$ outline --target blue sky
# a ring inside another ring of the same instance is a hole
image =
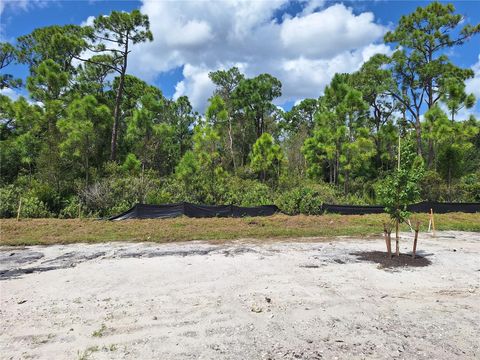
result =
[[[418,6],[425,6],[428,2],[420,1],[348,1],[338,2],[318,0],[289,2],[281,0],[276,1],[232,2],[226,0],[215,2],[185,1],[167,2],[155,0],[129,1],[110,1],[0,0],[2,41],[14,41],[16,37],[27,34],[36,28],[56,24],[82,24],[101,14],[107,14],[114,10],[125,10],[140,9],[149,15],[155,40],[151,43],[134,46],[129,72],[161,88],[167,98],[188,95],[196,108],[202,111],[213,87],[208,78],[207,72],[236,65],[250,77],[263,72],[270,72],[283,82],[283,96],[276,103],[288,109],[297,101],[307,97],[318,97],[335,72],[353,72],[370,56],[377,52],[388,53],[392,49],[382,44],[383,33],[394,27],[402,15],[410,13]],[[476,78],[469,82],[468,89],[480,97],[480,36],[450,52],[450,58],[460,67],[473,67],[476,71]],[[455,1],[456,11],[464,15],[469,23],[480,23],[480,1]],[[23,78],[28,74],[24,66],[16,66],[8,70]],[[480,106],[477,102],[476,113],[480,113]]]

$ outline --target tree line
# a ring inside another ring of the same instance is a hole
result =
[[[447,201],[480,201],[480,122],[472,115],[459,121],[458,115],[475,106],[476,98],[466,92],[465,82],[474,75],[472,71],[455,65],[448,56],[449,50],[462,45],[480,32],[480,25],[465,24],[463,16],[455,13],[454,5],[434,2],[401,17],[396,28],[385,35],[384,41],[394,49],[392,56],[375,54],[354,73],[336,74],[318,98],[302,100],[287,112],[273,104],[282,94],[282,82],[268,73],[249,78],[236,67],[211,72],[209,76],[215,87],[204,114],[195,113],[186,95],[174,100],[166,98],[159,89],[128,73],[128,60],[138,43],[153,41],[147,16],[135,10],[130,13],[116,12],[96,18],[91,26],[68,25],[39,28],[12,43],[0,43],[0,87],[14,89],[25,87],[30,97],[15,99],[0,94],[0,217],[15,216],[21,198],[23,216],[39,217],[48,216],[75,217],[79,215],[103,216],[122,211],[137,202],[156,203],[187,201],[210,204],[231,203],[246,206],[275,203],[285,212],[315,214],[322,202],[369,204],[380,202],[389,177],[399,166],[400,146],[412,150],[415,161],[419,199]],[[29,74],[25,81],[8,73],[8,66],[14,64],[28,65]]]

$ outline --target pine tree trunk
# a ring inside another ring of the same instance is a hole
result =
[[[229,117],[229,130],[228,128],[229,142],[230,152],[231,154],[234,171],[235,174],[236,172],[236,165],[234,153],[233,148],[233,144],[232,129],[232,125],[230,115]]]
[[[419,119],[416,120],[415,129],[416,133],[417,149],[417,155],[422,156],[422,148],[421,129],[421,125]]]
[[[112,129],[111,144],[111,148],[110,161],[116,161],[117,157],[117,146],[118,130],[120,119],[120,114],[121,110],[120,108],[123,95],[124,85],[125,76],[127,67],[128,45],[129,38],[127,33],[125,47],[123,54],[123,64],[121,68],[120,80],[116,95],[114,113],[114,123]]]

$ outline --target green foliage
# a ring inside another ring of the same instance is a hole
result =
[[[417,151],[419,155],[423,154],[421,115],[423,101],[429,110],[441,101],[446,101],[449,108],[453,111],[452,119],[459,104],[466,102],[460,98],[454,98],[458,95],[463,96],[461,89],[452,91],[451,83],[448,79],[455,79],[455,83],[463,82],[473,76],[473,71],[469,69],[463,69],[453,64],[446,54],[449,48],[463,44],[473,36],[480,32],[480,24],[476,25],[466,24],[461,29],[457,29],[464,21],[464,16],[456,14],[453,4],[442,4],[435,1],[424,7],[419,7],[411,14],[402,16],[396,29],[385,34],[384,41],[396,43],[396,50],[390,61],[392,70],[397,83],[395,90],[389,91],[400,104],[401,108],[408,116],[407,120],[413,125],[416,131]],[[430,139],[427,146],[427,167],[431,169],[434,165],[434,159],[435,153]]]
[[[236,177],[229,177],[221,184],[221,188],[219,191],[221,194],[221,202],[225,204],[230,204],[249,207],[249,206],[268,205],[273,203],[273,192],[269,186],[256,180],[250,179],[243,179]]]
[[[22,204],[20,214],[20,218],[47,218],[52,216],[47,207],[45,203],[40,200],[35,196],[28,194],[26,196],[22,196]]]
[[[255,173],[259,174],[262,181],[266,181],[267,177],[272,179],[277,180],[280,175],[281,168],[283,157],[282,151],[279,145],[274,143],[273,137],[267,133],[263,133],[257,140],[253,146],[250,158],[250,166]]]
[[[7,218],[16,216],[18,208],[19,194],[18,188],[12,184],[8,185],[0,188],[0,218]]]
[[[442,195],[444,192],[444,188],[443,190],[444,184],[442,178],[437,172],[433,171],[426,171],[420,183],[420,188],[421,190],[420,195],[422,199],[429,201],[439,201],[443,200]]]
[[[318,215],[322,213],[321,208],[324,203],[334,203],[338,201],[339,196],[333,187],[323,184],[312,184],[301,185],[280,193],[275,200],[275,204],[284,212],[290,215],[304,214],[309,215]]]
[[[129,153],[121,167],[125,172],[130,174],[135,175],[139,174],[141,170],[141,161],[136,158],[135,154]]]
[[[82,211],[81,207],[82,205],[79,198],[77,196],[73,196],[69,198],[67,198],[64,202],[63,207],[60,212],[59,215],[60,218],[76,218],[80,216],[78,215],[82,216]]]
[[[41,200],[42,194],[39,194],[40,189],[32,189],[27,192],[23,192],[21,188],[17,185],[11,184],[0,188],[0,217],[5,218],[12,217],[16,217],[19,207],[20,199],[21,197],[20,218],[48,218],[54,215],[49,210],[47,204]]]
[[[14,62],[17,56],[15,47],[11,44],[2,42],[0,45],[0,70],[6,67]],[[13,75],[1,72],[0,76],[0,90],[6,88],[16,88],[21,87],[22,83],[21,79],[16,79]]]
[[[386,212],[390,215],[390,217],[400,223],[406,220],[409,215],[407,209],[407,205],[411,204],[419,200],[420,191],[419,184],[423,176],[423,162],[416,157],[412,144],[405,143],[401,150],[401,157],[400,168],[396,169],[381,182],[381,186],[378,186],[377,194],[380,201],[385,207]]]
[[[68,73],[62,71],[61,67],[51,59],[48,59],[40,63],[38,67],[33,69],[33,73],[27,80],[27,88],[34,99],[45,102],[59,99],[64,93],[68,84],[69,77]]]
[[[349,192],[351,178],[364,169],[366,164],[372,159],[375,154],[374,142],[369,138],[369,132],[366,127],[367,109],[367,103],[363,100],[362,93],[350,86],[351,77],[347,74],[336,74],[331,83],[325,90],[325,94],[320,100],[320,109],[317,116],[313,136],[307,139],[302,150],[307,161],[307,172],[311,178],[323,179],[336,185],[344,185],[345,194]]]

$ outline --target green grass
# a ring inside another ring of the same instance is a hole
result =
[[[18,221],[14,219],[0,219],[0,244],[15,246],[19,245],[85,243],[116,241],[137,241],[168,242],[198,240],[222,241],[236,239],[274,239],[308,237],[361,236],[380,235],[383,231],[383,222],[388,221],[387,215],[376,214],[374,215],[351,215],[347,216],[335,215],[309,216],[300,215],[296,216],[278,215],[267,217],[245,218],[213,218],[196,219],[183,217],[174,219],[132,220],[113,222],[88,219],[26,219]],[[480,232],[480,214],[451,213],[435,215],[436,230],[456,230]],[[421,231],[426,231],[428,224],[428,214],[413,215],[412,222],[418,219],[421,223]],[[409,230],[404,224],[401,230]]]

